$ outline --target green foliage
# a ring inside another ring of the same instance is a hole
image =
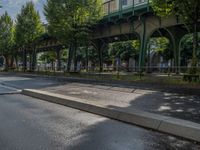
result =
[[[174,3],[170,0],[152,0],[151,4],[153,9],[156,13],[158,15],[162,17],[168,16],[172,14],[173,13]]]
[[[198,21],[200,18],[200,0],[152,0],[152,6],[157,15],[161,16],[162,17],[173,15],[179,16],[184,22],[187,26],[188,29],[192,32],[194,32],[195,29],[194,26]]]
[[[74,60],[74,67],[76,71],[76,68],[77,60],[79,59],[77,55],[78,54],[77,47],[79,47],[85,45],[89,45],[90,40],[92,37],[93,28],[98,21],[98,20],[102,18],[103,14],[102,13],[102,9],[101,0],[47,0],[47,4],[44,7],[44,13],[48,22],[48,32],[49,32],[51,36],[55,37],[64,44],[68,45],[69,47],[69,51],[68,66],[67,70],[70,71],[70,68],[72,60]]]
[[[32,43],[33,45],[34,40],[36,40],[41,34],[44,30],[40,19],[39,12],[38,12],[35,10],[33,2],[29,2],[25,4],[27,5],[22,6],[22,8],[20,14],[17,15],[16,25],[16,29],[15,36],[17,42],[20,47],[22,46],[25,47],[30,47]]]
[[[14,36],[14,27],[13,22],[11,18],[6,11],[0,18],[0,48],[1,54],[7,55],[11,53],[12,53],[12,49],[14,42],[13,40]]]
[[[50,51],[48,52],[44,52],[40,55],[39,60],[40,61],[49,63],[54,62],[57,60],[56,52],[54,51]],[[68,49],[65,49],[61,51],[61,60],[65,62],[66,62],[66,61],[68,57]]]
[[[49,52],[45,52],[40,55],[39,60],[40,61],[47,63],[50,63],[56,61],[56,55],[55,51],[51,51]]]
[[[151,50],[155,51],[159,53],[161,53],[165,51],[169,46],[169,40],[168,39],[163,37],[158,37],[160,38],[152,38],[150,39],[150,43],[148,44],[152,45],[151,48]]]
[[[192,66],[197,66],[198,61],[197,57],[198,41],[198,35],[197,30],[198,22],[200,19],[200,0],[152,0],[152,6],[155,12],[160,16],[164,16],[175,15],[181,18],[189,31],[193,33],[193,45],[192,63],[193,61]]]
[[[79,47],[77,53],[77,60],[80,61],[84,62],[85,61],[88,59],[90,61],[94,64],[98,64],[99,59],[98,54],[96,49],[95,49],[91,46],[89,47]],[[105,56],[105,54],[103,51],[103,55]],[[106,57],[103,58],[106,60]]]
[[[64,49],[61,54],[61,60],[64,62],[66,62],[68,58],[68,54],[69,50],[68,49]]]
[[[140,47],[139,41],[135,41],[137,40],[133,41],[119,42],[117,42],[110,44],[109,48],[110,56],[113,58],[120,58],[125,61],[128,61],[131,57],[136,59],[137,61],[139,54],[139,45]]]
[[[189,24],[194,23],[199,17],[200,19],[199,13],[200,15],[200,0],[152,0],[152,6],[157,15],[162,16],[168,16],[174,14],[172,15],[177,15],[181,17],[185,20],[185,22]]]
[[[56,37],[60,40],[67,44],[72,42],[73,44],[74,40],[76,40],[80,43],[84,39],[90,38],[92,26],[100,19],[102,15],[101,6],[101,0],[86,0],[82,1],[78,0],[48,0],[46,5],[44,7],[44,12],[48,22],[48,30],[50,34]]]
[[[193,59],[192,58],[192,53],[191,49],[193,48],[193,38],[192,34],[187,34],[189,35],[184,36],[181,45],[182,43],[181,50],[181,57],[187,60]],[[197,58],[200,59],[200,47],[198,47],[197,50]],[[200,34],[197,35],[200,36]]]
[[[161,37],[157,38],[151,38],[149,43],[150,45],[150,51],[154,51],[158,53],[163,56],[164,59],[168,61],[168,60],[172,59],[174,55],[173,56],[173,51],[171,47],[170,49],[170,44],[168,39],[164,37]]]

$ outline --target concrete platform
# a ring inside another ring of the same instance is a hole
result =
[[[85,99],[76,98],[64,95],[52,93],[44,91],[38,90],[26,89],[22,91],[22,94],[40,99],[59,104],[78,109],[86,111],[92,113],[108,117],[117,120],[144,127],[147,128],[166,133],[184,138],[195,141],[200,142],[200,124],[195,123],[188,121],[183,120],[164,116],[142,111],[136,109],[131,111],[119,110],[115,108],[111,108],[101,105],[97,104],[99,103],[89,101]]]

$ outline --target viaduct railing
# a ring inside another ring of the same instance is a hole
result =
[[[130,9],[134,11],[134,9],[138,8],[140,9],[142,7],[148,7],[150,2],[150,0],[105,0],[103,4],[103,7],[104,15],[107,16],[114,13],[123,13],[124,10]]]

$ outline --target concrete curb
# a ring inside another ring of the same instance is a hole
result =
[[[19,91],[9,92],[0,93],[0,97],[2,95],[12,95],[21,94],[22,91],[21,90],[17,90]]]
[[[59,104],[63,105],[77,109],[104,116],[113,119],[140,126],[158,131],[181,137],[184,138],[195,141],[200,142],[200,124],[195,123],[188,121],[183,120],[159,115],[138,110],[134,110],[130,112],[127,111],[114,109],[106,107],[84,99],[74,98],[75,97],[65,96],[60,94],[56,94],[44,91],[28,89],[22,90],[22,94],[36,98]]]

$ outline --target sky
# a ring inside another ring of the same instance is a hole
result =
[[[14,19],[15,19],[16,15],[20,12],[22,5],[24,5],[26,2],[33,1],[35,5],[36,9],[37,10],[41,13],[40,14],[42,22],[46,22],[45,19],[44,15],[43,14],[43,5],[45,4],[46,0],[0,0],[2,2],[0,2],[3,7],[4,8],[0,8],[0,15],[2,15],[6,10],[10,16]]]

